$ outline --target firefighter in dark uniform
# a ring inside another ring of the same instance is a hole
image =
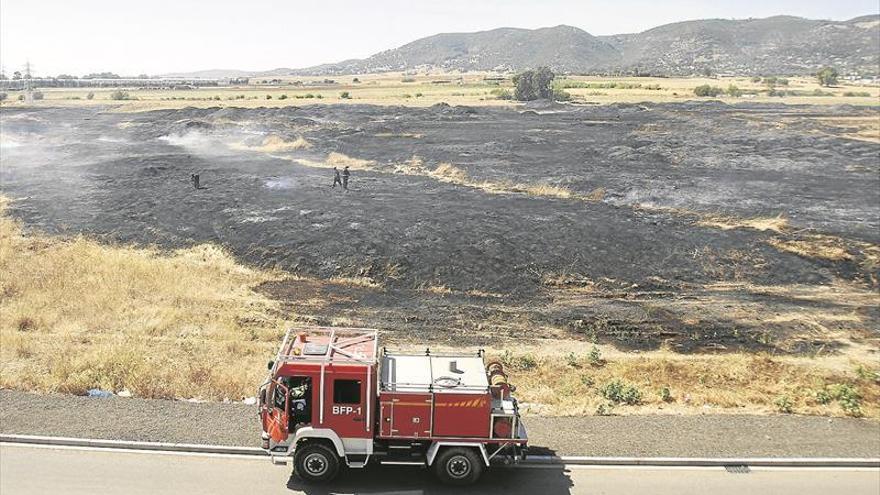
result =
[[[349,167],[345,166],[342,172],[342,186],[344,190],[348,190],[348,183],[350,175]]]
[[[343,183],[341,179],[340,173],[337,167],[333,167],[334,175],[334,179],[333,184],[331,187],[335,188],[338,183],[342,187]]]

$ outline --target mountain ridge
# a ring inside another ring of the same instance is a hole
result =
[[[535,29],[504,27],[483,31],[460,33],[440,33],[415,40],[396,48],[384,50],[364,59],[351,59],[299,69],[280,68],[247,73],[252,77],[332,75],[415,70],[444,70],[463,71],[484,70],[517,71],[546,65],[559,72],[645,74],[675,76],[715,73],[727,73],[740,75],[809,74],[826,65],[834,66],[843,73],[880,74],[880,14],[870,14],[843,21],[817,20],[788,15],[743,19],[697,19],[665,24],[641,32],[595,36],[579,28],[565,24]]]

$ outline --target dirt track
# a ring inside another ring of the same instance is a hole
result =
[[[525,110],[437,106],[426,109],[345,105],[276,109],[189,109],[127,114],[84,109],[3,110],[2,193],[15,199],[10,211],[33,227],[56,233],[89,233],[112,240],[175,247],[210,241],[224,245],[245,262],[317,277],[317,281],[288,281],[264,287],[301,318],[328,324],[337,319],[399,331],[400,336],[481,343],[493,337],[558,332],[610,340],[625,347],[654,348],[665,342],[679,350],[747,348],[800,352],[841,347],[846,339],[877,339],[879,324],[874,289],[879,271],[862,249],[880,241],[879,144],[844,137],[850,130],[821,120],[842,115],[878,117],[877,109],[695,104],[542,107]],[[601,201],[501,192],[437,180],[428,173],[445,161],[463,170],[472,183],[564,185],[578,197],[605,190]],[[710,213],[746,218],[785,215],[791,225],[785,234],[744,229],[723,230],[699,224]],[[768,240],[802,241],[815,234],[832,235],[845,251],[837,260],[801,256],[775,248]],[[334,152],[375,162],[355,172],[348,194],[330,188],[330,171],[312,166]],[[260,148],[264,138],[275,135],[290,141],[302,135],[313,147],[301,150]],[[325,281],[332,277],[370,277],[380,288]],[[415,156],[423,160],[424,172],[407,173],[400,167]],[[190,173],[200,173],[205,189],[195,191],[189,184]],[[815,331],[811,318],[824,330],[806,339],[792,337]],[[816,287],[835,293],[803,294]],[[763,287],[792,287],[781,294]]]

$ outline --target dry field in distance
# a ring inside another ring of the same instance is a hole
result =
[[[411,75],[392,73],[347,76],[252,78],[250,85],[230,87],[209,87],[185,90],[129,89],[128,94],[135,99],[122,101],[112,100],[110,96],[115,89],[42,89],[46,99],[26,105],[51,106],[112,105],[119,111],[140,111],[190,107],[239,107],[246,108],[299,106],[313,104],[347,103],[425,107],[441,102],[454,105],[489,106],[518,105],[514,101],[499,99],[495,92],[500,89],[512,90],[510,79],[500,83],[490,80],[495,75],[484,73]],[[736,97],[724,96],[715,98],[726,103],[749,102],[824,105],[880,105],[880,87],[849,84],[844,82],[832,88],[820,87],[815,78],[799,77],[790,78],[786,86],[775,86],[778,90],[794,92],[798,95],[768,96],[766,84],[741,77],[700,78],[614,77],[570,76],[559,82],[585,83],[593,88],[567,88],[575,103],[588,104],[655,102],[677,102],[713,99],[696,97],[693,91],[696,86],[708,84],[726,89],[733,84],[744,92],[756,91],[757,95]],[[12,91],[4,106],[17,106],[25,104],[16,100],[17,93]],[[89,92],[94,93],[94,100],[85,99]],[[332,79],[334,83],[325,83],[324,79]],[[823,96],[812,95],[818,90]],[[303,85],[292,85],[296,81]]]

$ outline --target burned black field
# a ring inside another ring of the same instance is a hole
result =
[[[490,339],[561,336],[611,342],[624,348],[651,349],[666,346],[679,351],[750,349],[790,353],[832,352],[846,345],[876,344],[880,328],[877,293],[880,228],[880,141],[856,139],[858,122],[880,119],[875,108],[695,103],[495,109],[440,106],[419,108],[336,105],[275,109],[190,109],[129,113],[83,109],[6,109],[2,111],[2,194],[12,199],[9,212],[31,228],[56,234],[87,234],[111,242],[155,245],[170,249],[208,242],[224,246],[246,265],[281,269],[297,276],[263,286],[295,321],[373,326],[393,331],[397,339],[481,344]],[[353,168],[349,192],[331,186],[333,165]],[[194,190],[189,179],[198,172],[203,188]]]

